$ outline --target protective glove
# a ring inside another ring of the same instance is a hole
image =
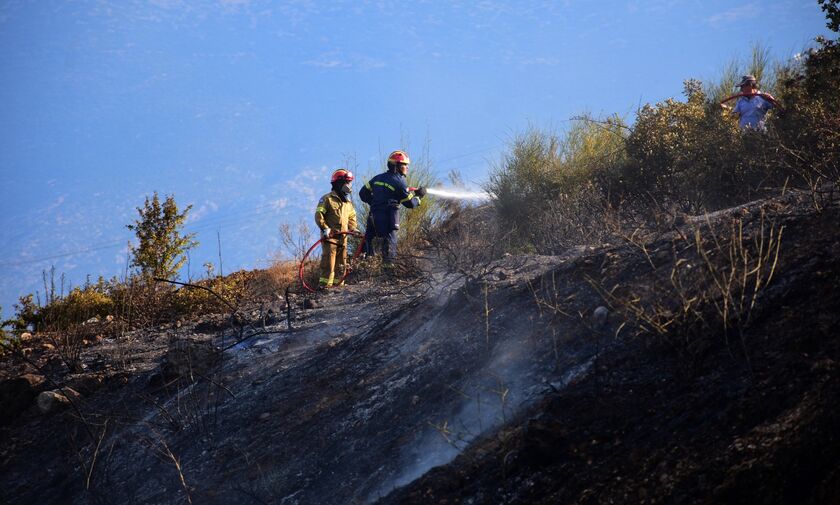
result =
[[[427,191],[425,187],[419,187],[414,191],[414,195],[418,197],[418,198],[422,198],[426,195]]]
[[[331,230],[328,228],[324,228],[322,231],[322,238],[326,239],[330,238]]]

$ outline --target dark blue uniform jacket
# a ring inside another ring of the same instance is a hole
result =
[[[398,173],[388,171],[374,177],[362,187],[359,193],[361,200],[370,206],[372,215],[374,216],[379,233],[384,233],[399,228],[399,206],[402,205],[408,208],[414,208],[420,205],[420,198],[415,196],[413,192],[408,189],[406,177]],[[388,228],[385,231],[379,228]]]

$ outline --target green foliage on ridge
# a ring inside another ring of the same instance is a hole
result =
[[[825,183],[840,183],[840,79],[840,43],[818,37],[816,47],[788,62],[772,62],[767,49],[755,45],[747,62],[731,61],[716,82],[684,81],[684,100],[670,99],[640,107],[631,127],[615,116],[602,120],[579,118],[562,134],[532,128],[515,138],[485,188],[496,196],[494,204],[501,227],[515,232],[521,249],[554,254],[573,244],[595,243],[609,234],[617,219],[631,217],[636,223],[660,221],[662,214],[697,214],[737,205],[766,195],[777,194],[784,187],[816,188]],[[757,76],[764,92],[771,91],[783,106],[768,113],[766,131],[739,130],[736,118],[720,107],[720,101],[733,93],[738,79],[747,73]],[[840,15],[837,1],[822,2],[831,29],[837,31]]]
[[[143,208],[137,207],[139,217],[134,224],[130,224],[126,227],[136,233],[139,244],[130,246],[132,257],[132,266],[139,268],[142,273],[152,277],[170,279],[174,278],[187,259],[183,255],[190,249],[198,245],[194,233],[182,235],[181,230],[192,207],[188,206],[180,213],[173,196],[167,196],[162,205],[156,191],[151,200],[147,196]]]

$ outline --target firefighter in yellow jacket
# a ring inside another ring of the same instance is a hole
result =
[[[358,232],[357,228],[356,213],[351,200],[353,175],[349,170],[339,169],[332,174],[331,181],[332,191],[320,198],[315,213],[315,221],[321,231],[322,239],[322,248],[321,271],[319,283],[320,288],[328,288],[334,284],[343,285],[342,279],[346,266],[346,247],[348,235],[341,235],[336,232]]]

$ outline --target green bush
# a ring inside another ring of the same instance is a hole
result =
[[[560,139],[554,134],[532,129],[512,140],[509,154],[505,155],[499,167],[491,174],[487,189],[495,197],[493,201],[500,223],[504,227],[516,227],[542,214],[543,203],[561,191],[556,175],[556,171],[559,164],[559,151]]]
[[[498,167],[491,174],[487,189],[497,197],[493,201],[499,226],[512,231],[513,242],[519,250],[553,254],[575,243],[592,243],[610,236],[609,228],[663,222],[662,215],[697,214],[732,206],[781,191],[783,187],[814,188],[825,182],[840,183],[840,78],[840,43],[818,38],[818,45],[795,61],[784,63],[772,62],[767,49],[755,45],[746,64],[734,59],[715,83],[685,80],[684,101],[671,99],[641,107],[631,128],[614,116],[606,121],[579,120],[562,136],[532,128],[514,139]],[[772,92],[783,106],[767,115],[767,131],[740,130],[736,119],[720,107],[720,99],[730,95],[738,78],[750,72],[761,80],[763,90]],[[832,29],[837,30],[837,1],[823,2]],[[632,218],[633,224],[617,221],[616,216]]]
[[[33,294],[29,294],[20,297],[15,305],[15,314],[14,318],[4,322],[9,326],[13,327],[15,331],[25,331],[30,328],[34,329],[39,321],[38,314],[39,306],[35,303]]]
[[[576,120],[562,136],[533,128],[513,140],[510,151],[492,173],[486,189],[495,196],[493,202],[498,218],[498,225],[504,230],[511,230],[519,250],[549,254],[558,252],[570,245],[588,242],[594,233],[601,237],[601,223],[608,208],[606,196],[612,191],[612,186],[620,177],[620,168],[626,164],[625,142],[628,128],[620,118],[614,116],[602,121],[584,117]]]
[[[688,213],[697,213],[738,204],[777,191],[784,186],[813,186],[821,181],[838,181],[838,147],[840,140],[840,97],[835,91],[840,85],[840,52],[836,41],[818,39],[819,46],[792,62],[782,63],[771,61],[768,50],[759,45],[754,46],[749,60],[743,63],[735,59],[725,68],[717,82],[704,84],[694,80],[686,81],[684,91],[686,101],[667,100],[655,105],[645,105],[639,112],[627,141],[627,163],[612,174],[611,186],[624,198],[656,201],[654,208],[673,207]],[[762,85],[762,90],[774,94],[784,107],[768,114],[766,132],[740,131],[734,118],[719,109],[719,101],[732,93],[738,78],[745,74],[754,74]],[[823,6],[828,11],[837,8]]]
[[[4,322],[19,331],[30,329],[37,332],[69,333],[94,316],[102,320],[109,315],[115,316],[121,327],[136,328],[152,325],[182,317],[191,317],[211,313],[231,313],[231,307],[205,289],[174,286],[153,281],[147,277],[138,274],[123,282],[116,279],[105,281],[101,277],[97,283],[74,288],[65,296],[57,295],[48,297],[50,301],[42,306],[36,303],[32,294],[20,298],[14,319]],[[223,277],[214,277],[194,282],[198,285],[208,288],[235,307],[252,298],[251,284],[256,272],[238,271]]]
[[[819,46],[808,54],[798,63],[786,68],[780,81],[780,93],[785,109],[773,126],[774,151],[780,164],[799,182],[811,185],[820,182],[840,182],[840,95],[837,91],[840,87],[840,44],[835,40],[818,39]]]
[[[113,300],[105,293],[96,287],[88,287],[86,288],[75,288],[63,299],[58,303],[54,310],[58,312],[56,320],[63,320],[70,324],[83,322],[93,317],[103,318],[112,313],[114,306]]]
[[[16,325],[14,320],[4,320],[2,316],[2,308],[0,308],[0,356],[3,356],[7,352],[14,350],[19,346],[20,342],[14,333],[7,331],[7,328],[14,331]]]
[[[243,302],[247,300],[250,293],[250,283],[254,281],[258,271],[247,271],[241,270],[222,277],[215,277],[193,282],[192,284],[210,289],[216,296],[204,289],[191,287],[182,287],[172,291],[166,299],[171,317],[191,317],[208,314],[228,313],[232,312],[230,305],[237,307]],[[220,296],[224,301],[220,300]]]
[[[42,306],[35,303],[31,294],[21,297],[16,305],[16,314],[15,319],[9,322],[19,330],[31,329],[35,331],[62,331],[84,322],[93,317],[103,318],[108,315],[114,313],[115,304],[108,292],[110,285],[101,279],[99,283],[74,288],[65,296],[58,296],[52,297],[50,302]]]
[[[637,120],[627,140],[627,162],[617,173],[615,184],[624,195],[639,200],[648,200],[660,207],[675,207],[683,212],[692,213],[727,206],[752,197],[766,181],[764,164],[755,163],[755,157],[746,147],[754,143],[738,129],[736,122],[722,114],[716,103],[708,100],[699,81],[690,80],[685,83],[684,93],[687,98],[685,102],[669,99],[655,105],[646,105],[639,111]]]

